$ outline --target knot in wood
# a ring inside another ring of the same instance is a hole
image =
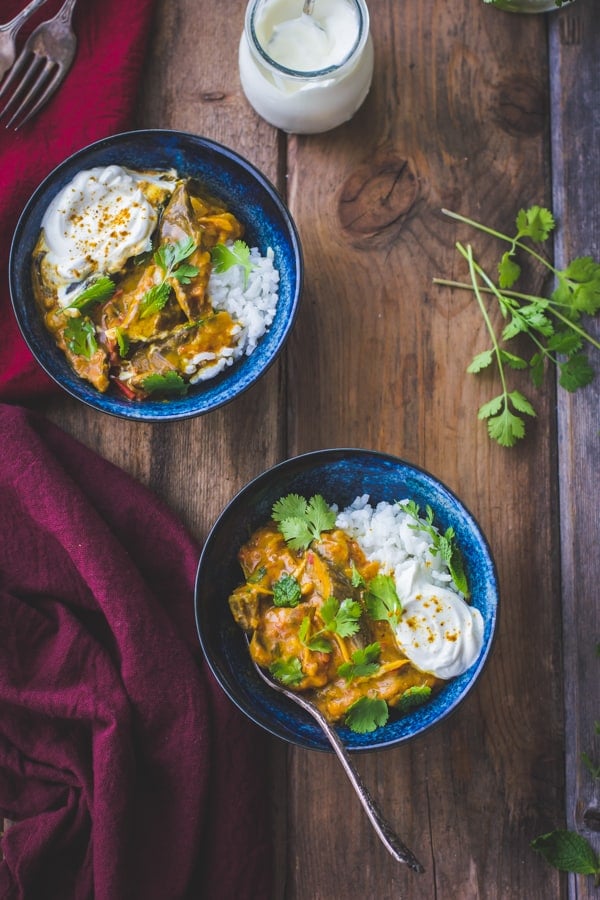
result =
[[[338,203],[338,215],[342,228],[354,238],[365,239],[397,232],[402,226],[403,221],[417,199],[418,193],[418,180],[408,160],[393,154],[385,153],[358,167],[347,179],[342,188]]]
[[[591,807],[586,809],[583,815],[583,820],[585,827],[592,831],[599,832],[600,830],[600,808]]]
[[[546,105],[545,94],[540,85],[531,81],[531,76],[524,77],[500,83],[496,92],[495,114],[498,124],[508,132],[515,135],[535,135],[540,133],[544,127],[546,116]]]

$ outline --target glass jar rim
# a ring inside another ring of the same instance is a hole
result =
[[[309,80],[337,73],[347,65],[358,53],[364,46],[369,36],[369,12],[364,0],[350,0],[355,6],[358,18],[358,24],[356,40],[342,61],[321,69],[299,70],[286,67],[272,58],[267,52],[259,40],[255,30],[254,19],[260,0],[250,0],[246,9],[245,22],[245,31],[251,49],[258,53],[263,63],[274,71],[287,76],[301,80]]]

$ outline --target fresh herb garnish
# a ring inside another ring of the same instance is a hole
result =
[[[193,238],[188,236],[173,244],[164,244],[155,251],[153,257],[156,264],[162,271],[162,280],[147,291],[140,303],[140,318],[145,318],[162,310],[170,297],[171,289],[168,279],[173,277],[183,284],[189,284],[192,278],[199,274],[198,267],[183,262],[193,253],[197,246]]]
[[[240,240],[236,240],[231,247],[221,243],[217,244],[211,251],[211,257],[215,272],[222,273],[234,266],[238,265],[242,267],[244,272],[244,286],[246,286],[250,272],[254,266],[250,258],[250,249],[244,241]]]
[[[389,714],[388,706],[385,700],[368,697],[362,697],[351,705],[346,713],[345,720],[346,725],[353,731],[360,733],[368,733],[386,724],[388,720]]]
[[[295,550],[304,550],[315,540],[319,540],[322,532],[334,527],[336,519],[336,513],[331,510],[321,495],[315,495],[308,501],[296,494],[291,494],[276,501],[272,509],[272,516],[290,547]]]
[[[434,278],[436,284],[472,290],[478,302],[492,346],[476,354],[466,370],[474,374],[486,369],[495,361],[501,384],[501,392],[479,408],[478,419],[487,421],[488,435],[503,447],[511,447],[525,435],[525,416],[536,417],[536,412],[528,398],[518,390],[509,390],[506,369],[528,370],[535,387],[541,386],[546,368],[550,365],[558,368],[560,385],[570,392],[588,384],[594,378],[594,371],[583,349],[585,341],[600,350],[600,343],[579,324],[582,314],[595,315],[600,309],[600,264],[590,257],[577,257],[563,269],[557,269],[530,245],[544,242],[555,228],[555,221],[551,212],[543,207],[533,206],[519,212],[516,218],[516,234],[512,236],[499,232],[456,213],[443,210],[449,216],[507,243],[510,247],[502,254],[498,267],[498,284],[475,260],[471,246],[457,242],[456,247],[469,265],[470,284]],[[548,297],[529,294],[511,290],[521,273],[521,267],[516,258],[517,252],[523,253],[547,269],[555,277],[555,287]],[[496,333],[484,301],[484,294],[495,298],[506,322],[499,337]],[[525,335],[532,342],[532,353],[528,357],[508,351],[501,343],[510,341],[518,335]]]
[[[566,830],[556,830],[536,837],[531,843],[532,848],[541,854],[549,864],[562,871],[595,876],[595,885],[600,886],[600,858],[588,841],[577,832]]]
[[[301,590],[299,582],[292,576],[284,572],[279,579],[273,585],[273,602],[276,607],[295,607],[300,603],[301,597]]]
[[[314,635],[309,636],[311,621],[310,617],[306,615],[303,619],[298,633],[298,637],[303,646],[314,652],[331,653],[333,649],[331,642],[323,636],[325,629],[318,630]]]
[[[64,331],[64,334],[67,345],[72,352],[77,355],[82,356],[89,360],[98,349],[94,324],[89,318],[80,316],[70,317]]]
[[[253,572],[249,575],[247,579],[247,583],[251,584],[255,584],[259,582],[264,578],[267,573],[267,570],[265,566],[260,566]]]
[[[355,565],[353,561],[351,561],[351,582],[354,587],[364,587],[366,583],[364,578]]]
[[[114,294],[115,289],[115,285],[111,278],[107,276],[100,276],[78,293],[75,298],[65,309],[76,309],[80,311],[86,311],[97,303],[107,300]]]
[[[376,673],[379,669],[379,660],[381,651],[381,647],[378,641],[352,652],[351,661],[343,663],[338,667],[338,674],[342,677],[349,683],[355,678],[364,677],[368,677]]]
[[[331,596],[323,603],[318,612],[324,626],[309,637],[311,621],[308,616],[303,619],[298,635],[302,644],[311,650],[328,653],[332,652],[331,642],[324,635],[335,634],[342,638],[350,637],[358,632],[360,628],[360,620],[362,609],[359,603],[349,598],[344,599],[341,603],[335,597]]]
[[[432,540],[433,549],[437,551],[446,563],[456,587],[467,599],[470,594],[465,572],[462,555],[456,543],[454,527],[449,526],[443,534],[435,527],[433,509],[427,504],[425,508],[425,516],[421,515],[420,507],[414,500],[400,501],[400,507],[415,519],[415,525],[409,527],[426,532]]]
[[[296,656],[288,659],[279,659],[274,661],[268,669],[274,677],[283,684],[291,687],[296,686],[302,681],[304,676],[300,661]]]
[[[129,350],[129,340],[127,334],[123,330],[123,329],[117,326],[115,329],[118,348],[120,357],[125,358]]]
[[[403,692],[400,698],[394,705],[397,710],[403,714],[427,702],[431,695],[431,687],[426,685],[414,685]]]
[[[143,380],[142,385],[143,389],[149,393],[163,393],[181,395],[187,394],[188,385],[180,375],[174,371],[170,371],[163,374],[154,373],[148,376]]]
[[[398,626],[402,612],[402,604],[397,593],[393,576],[378,574],[368,584],[365,600],[368,613],[374,621],[387,621],[393,629]]]

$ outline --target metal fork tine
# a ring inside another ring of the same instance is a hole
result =
[[[47,62],[44,71],[19,108],[7,123],[6,127],[9,128],[14,121],[17,120],[21,111],[25,111],[28,103],[33,97],[36,90],[42,90],[41,94],[22,120],[18,122],[14,129],[16,131],[26,123],[41,107],[52,94],[54,90],[55,83],[61,79],[61,69],[56,67],[53,63]],[[46,75],[47,83],[44,88],[42,81],[42,75]],[[52,75],[52,68],[56,69]]]
[[[8,75],[0,87],[0,100],[19,79],[21,73],[26,63],[30,61],[31,54],[24,49],[15,62]]]
[[[24,72],[21,79],[14,92],[7,101],[0,113],[0,119],[21,100],[32,83],[37,83],[37,81],[34,82],[41,65],[43,66],[43,60],[40,60],[38,56],[33,55],[30,60],[28,67]]]

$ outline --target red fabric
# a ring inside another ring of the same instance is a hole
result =
[[[78,41],[77,53],[71,70],[60,89],[42,110],[19,131],[5,130],[5,120],[0,120],[0,227],[2,235],[0,248],[0,399],[21,401],[56,390],[54,384],[33,359],[21,337],[10,306],[7,274],[10,240],[21,212],[30,195],[50,171],[72,153],[98,139],[130,128],[152,13],[152,0],[80,0],[75,10],[73,22]],[[27,33],[40,21],[51,17],[60,7],[62,0],[48,0],[18,34],[19,49]],[[25,5],[25,0],[1,0],[0,20],[7,23]]]
[[[0,896],[5,900],[177,900],[188,897],[221,900],[265,900],[270,897],[263,736],[232,706],[200,660],[191,599],[199,549],[172,516],[147,489],[37,415],[0,404],[0,764],[0,815],[16,820],[1,841]]]

